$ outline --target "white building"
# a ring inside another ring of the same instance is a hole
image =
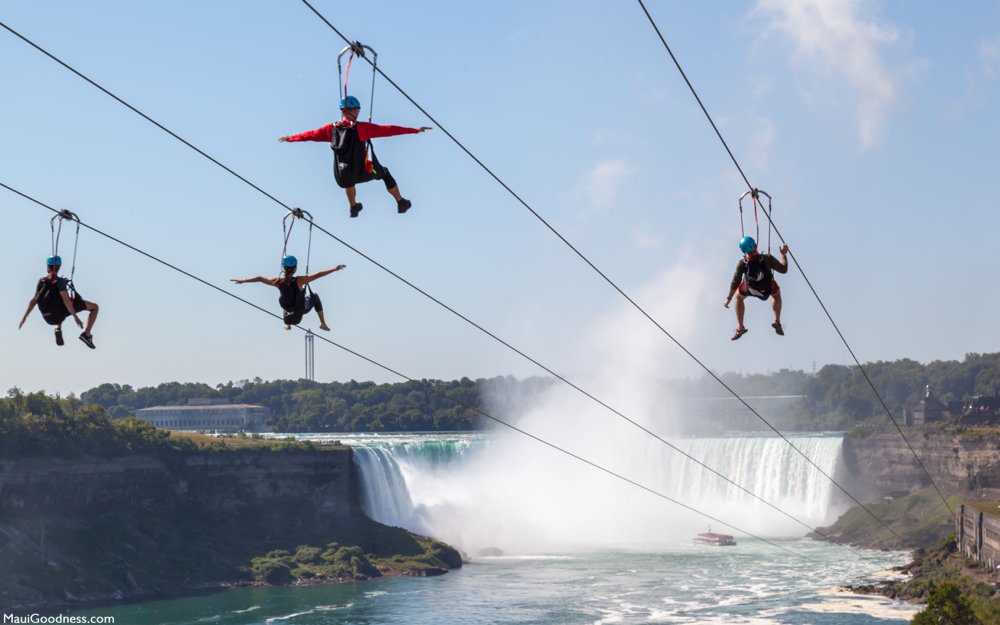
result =
[[[261,405],[238,404],[229,404],[227,400],[197,398],[188,400],[188,405],[180,406],[155,406],[137,410],[135,416],[149,422],[154,426],[166,429],[188,431],[207,430],[230,431],[262,431],[266,429],[266,421],[269,415],[269,409]]]

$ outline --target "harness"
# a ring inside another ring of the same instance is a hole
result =
[[[294,208],[285,215],[282,222],[283,232],[283,246],[281,255],[283,259],[288,250],[288,245],[296,219],[303,219],[309,223],[307,242],[307,251],[305,259],[305,274],[308,274],[311,254],[311,242],[313,227],[313,219],[310,213],[300,208]],[[282,279],[279,283],[279,304],[283,310],[293,312],[304,306],[305,302],[306,291],[313,292],[307,283],[303,289],[298,288],[297,278],[293,276],[290,281]],[[285,275],[283,266],[280,275]]]
[[[331,147],[334,153],[334,176],[340,188],[347,188],[355,185],[364,173],[378,175],[383,169],[377,158],[371,139],[362,142],[353,123],[342,121],[334,125],[331,142]],[[341,49],[337,58],[339,95],[343,101],[349,94],[348,89],[349,73],[354,56],[367,59],[366,51],[372,53],[372,79],[368,122],[371,123],[374,106],[375,79],[377,74],[377,52],[371,47],[357,41]],[[342,70],[342,57],[349,53],[346,68]]]
[[[48,317],[55,313],[54,304],[58,302],[59,284],[59,280],[66,280],[54,274],[52,277],[46,276],[40,279],[41,287],[38,292],[37,306],[42,313],[44,317]],[[67,286],[68,291],[68,281],[66,281]]]
[[[383,168],[377,158],[371,140],[361,141],[354,123],[343,121],[334,125],[331,140],[331,147],[334,153],[334,174],[337,184],[342,188],[354,186],[361,178],[363,174],[373,174],[377,176]]]
[[[79,217],[74,213],[64,208],[51,218],[50,223],[52,246],[52,256],[55,257],[59,255],[59,245],[62,226],[64,221],[70,221],[76,223],[70,278],[66,279],[67,289],[72,300],[76,295],[75,287],[73,283],[73,279],[75,275],[75,264],[77,252],[80,228],[81,223]]]
[[[739,206],[741,225],[741,236],[747,235],[744,219],[743,207],[742,203],[746,196],[750,195],[753,203],[753,211],[755,231],[754,240],[760,243],[760,230],[758,214],[758,205],[763,212],[768,221],[768,237],[767,252],[771,253],[771,216],[772,212],[771,201],[771,196],[765,191],[758,189],[754,189],[751,191],[747,191],[742,194],[739,199]],[[767,198],[767,207],[765,211],[762,201],[758,204],[761,195]]]
[[[769,296],[771,293],[774,280],[773,271],[768,267],[764,256],[758,252],[746,257],[743,271],[744,275],[743,280],[747,287],[748,292],[754,296],[763,298]]]

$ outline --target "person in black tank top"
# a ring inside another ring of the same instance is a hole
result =
[[[279,289],[279,304],[283,311],[283,318],[286,330],[290,330],[292,325],[298,325],[309,311],[315,310],[320,321],[319,329],[327,331],[331,330],[326,323],[322,303],[318,295],[307,288],[308,284],[317,279],[343,269],[347,266],[342,264],[332,268],[304,276],[294,276],[297,266],[297,259],[289,254],[282,259],[283,275],[276,278],[267,278],[260,276],[243,279],[231,279],[236,284],[241,284],[255,282],[266,283]]]
[[[787,243],[779,249],[781,261],[769,254],[760,254],[757,250],[757,245],[752,237],[744,236],[738,245],[744,255],[738,263],[732,279],[729,293],[724,303],[727,309],[735,294],[736,300],[735,313],[739,324],[731,339],[735,341],[748,331],[744,324],[745,300],[748,295],[764,300],[772,299],[772,309],[774,313],[774,321],[772,327],[778,335],[785,335],[780,320],[782,302],[779,285],[774,278],[774,272],[785,274],[788,268],[787,258],[788,248]]]
[[[99,308],[96,303],[84,300],[69,280],[58,275],[61,265],[61,258],[57,255],[48,258],[46,262],[47,274],[36,284],[36,290],[18,327],[22,327],[31,311],[36,306],[48,324],[55,326],[55,343],[60,346],[64,345],[61,326],[64,320],[71,316],[80,328],[85,328],[77,313],[87,310],[89,314],[84,332],[80,335],[79,339],[92,349],[96,349],[91,331],[95,323]],[[72,290],[73,296],[69,296]]]

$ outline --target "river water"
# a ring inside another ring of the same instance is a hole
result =
[[[844,497],[820,471],[834,477],[839,471],[841,437],[832,434],[791,438],[798,452],[780,438],[757,436],[677,440],[675,445],[782,510],[781,514],[662,445],[637,441],[628,453],[599,456],[604,444],[584,450],[605,465],[657,491],[733,525],[713,528],[737,536],[737,547],[694,545],[690,538],[706,529],[707,518],[591,469],[576,466],[557,453],[503,434],[411,435],[301,435],[318,443],[338,440],[355,446],[366,512],[376,520],[440,538],[462,549],[470,561],[465,567],[436,578],[388,578],[341,585],[240,589],[196,597],[101,608],[79,613],[115,616],[118,625],[243,625],[515,623],[564,624],[644,623],[717,623],[753,625],[866,625],[907,623],[916,609],[909,604],[839,592],[843,585],[873,582],[888,575],[888,568],[908,562],[907,553],[854,550],[805,538],[806,529],[832,520],[847,507]]]

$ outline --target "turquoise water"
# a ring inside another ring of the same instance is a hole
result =
[[[769,539],[773,546],[721,526],[715,530],[735,534],[739,545],[725,548],[691,544],[691,537],[706,530],[706,519],[577,465],[521,439],[497,434],[298,435],[321,443],[339,439],[356,447],[366,512],[377,520],[445,540],[472,555],[468,566],[437,578],[392,578],[332,586],[240,589],[197,597],[95,609],[86,614],[116,616],[116,625],[245,625],[517,623],[549,624],[672,623],[756,625],[866,625],[907,623],[916,608],[883,598],[845,594],[839,588],[883,579],[888,568],[909,562],[908,554],[860,551],[861,556],[844,548],[803,538],[806,530],[656,443],[579,434],[565,426],[560,432],[589,455],[672,496]],[[775,437],[745,436],[713,439],[677,440],[678,445],[813,526],[832,520],[845,505],[828,481]],[[840,462],[840,436],[802,436],[792,440],[828,473],[836,473]],[[501,552],[505,557],[479,557],[475,554]]]
[[[876,579],[886,567],[907,561],[904,553],[865,552],[866,560],[853,556],[840,548],[805,539],[780,542],[797,556],[760,544],[748,543],[728,548],[688,545],[638,547],[588,554],[479,558],[462,569],[437,578],[391,578],[331,586],[239,589],[198,597],[101,608],[79,614],[115,616],[117,625],[283,625],[352,624],[611,624],[662,624],[687,623],[751,625],[882,625],[907,623],[915,608],[879,597],[866,597],[836,592],[839,585]]]

